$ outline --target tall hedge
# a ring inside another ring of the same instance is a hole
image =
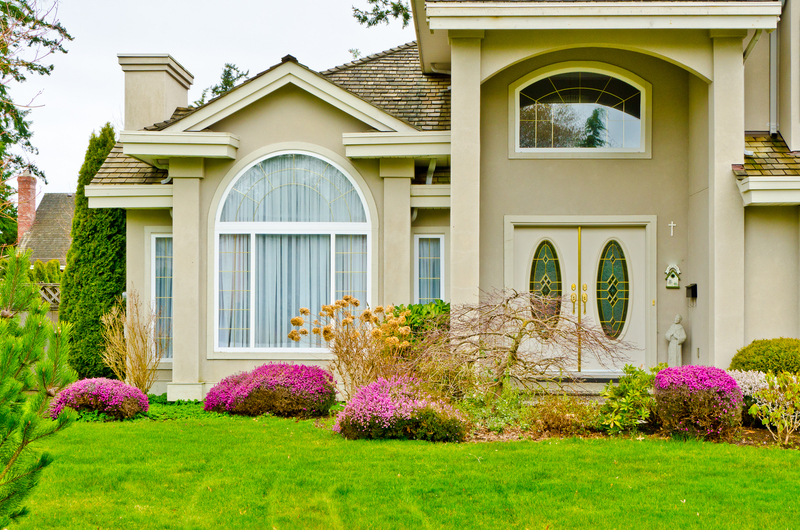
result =
[[[119,295],[124,291],[126,279],[125,259],[126,243],[126,224],[125,211],[120,209],[89,209],[84,189],[91,181],[115,144],[115,130],[108,122],[98,134],[92,133],[79,175],[74,217],[71,231],[72,243],[67,256],[67,263],[62,280],[61,291],[60,320],[72,323],[73,328],[69,363],[81,378],[113,377],[113,373],[102,363],[103,338],[100,317],[109,311]]]

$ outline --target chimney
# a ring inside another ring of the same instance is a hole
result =
[[[36,178],[34,178],[27,169],[17,177],[18,189],[17,199],[18,217],[18,234],[17,243],[21,242],[22,238],[30,229],[34,222],[36,214]]]
[[[118,60],[125,75],[125,105],[124,130],[135,131],[165,120],[171,117],[176,107],[188,107],[188,89],[193,83],[193,76],[168,54],[118,54]]]

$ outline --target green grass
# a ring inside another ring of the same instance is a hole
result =
[[[800,452],[695,442],[606,439],[474,444],[439,444],[393,441],[347,441],[309,422],[270,418],[231,418],[212,416],[168,421],[141,420],[119,423],[77,423],[47,441],[46,448],[56,457],[27,503],[31,513],[15,529],[138,529],[161,528],[192,529],[318,529],[551,528],[796,528],[799,517]]]

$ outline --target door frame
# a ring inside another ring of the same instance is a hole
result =
[[[651,305],[646,305],[645,316],[645,361],[648,368],[657,365],[657,308],[658,310],[656,269],[657,257],[657,215],[504,215],[504,288],[513,289],[515,256],[514,233],[515,229],[529,227],[616,227],[643,227],[645,231],[645,300],[651,300]]]

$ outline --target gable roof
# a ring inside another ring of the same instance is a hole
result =
[[[31,250],[30,258],[32,263],[38,260],[46,262],[57,258],[62,266],[66,266],[66,255],[71,243],[70,235],[75,205],[74,193],[45,193],[36,211],[36,216],[32,226],[20,241],[19,248],[23,250]]]

